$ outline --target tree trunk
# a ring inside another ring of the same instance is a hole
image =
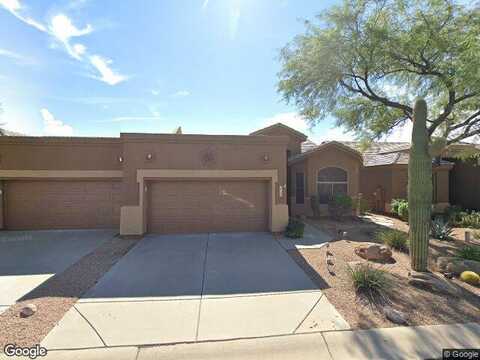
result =
[[[426,128],[427,108],[426,102],[422,99],[419,99],[415,102],[413,116],[413,127],[408,172],[408,189],[409,219],[410,233],[409,231],[411,267],[414,271],[427,271],[428,261],[430,224],[431,220],[432,192],[432,160],[429,154],[429,148],[428,137]]]

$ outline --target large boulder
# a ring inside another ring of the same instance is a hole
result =
[[[388,306],[383,309],[383,310],[385,317],[392,322],[396,324],[403,325],[408,325],[408,319],[406,315],[406,314],[389,306]]]
[[[392,251],[386,246],[373,243],[365,243],[355,248],[355,253],[359,256],[367,260],[381,261],[385,261],[391,259],[392,255]]]
[[[460,292],[459,289],[452,284],[446,279],[431,273],[421,272],[417,272],[413,271],[409,273],[409,278],[408,283],[412,286],[425,290],[448,295],[455,296],[459,295]]]

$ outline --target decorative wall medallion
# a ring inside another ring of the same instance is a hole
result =
[[[200,152],[200,157],[201,163],[203,167],[211,167],[215,165],[217,161],[217,150],[211,147],[208,147]]]

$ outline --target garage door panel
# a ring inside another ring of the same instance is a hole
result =
[[[121,195],[119,183],[111,181],[7,181],[6,186],[6,226],[10,229],[90,228],[113,228],[119,226]]]
[[[265,231],[267,227],[267,187],[266,182],[254,181],[160,181],[151,183],[149,202],[149,231],[165,233],[223,232],[228,231]]]

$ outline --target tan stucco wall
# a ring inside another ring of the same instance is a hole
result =
[[[284,137],[248,136],[222,136],[200,135],[148,135],[122,134],[124,145],[123,153],[124,159],[124,181],[125,205],[139,205],[137,177],[137,169],[143,169],[214,170],[265,170],[274,169],[278,171],[278,186],[285,187],[282,191],[286,190],[286,145],[288,139]],[[278,190],[274,197],[278,203],[286,203],[286,196],[278,198]],[[146,157],[148,153],[152,154],[152,159],[147,161]],[[205,160],[211,158],[210,162]],[[267,156],[268,160],[263,159]]]
[[[305,173],[306,187],[305,205],[292,207],[292,215],[312,215],[312,210],[310,204],[310,197],[317,194],[317,176],[320,169],[327,167],[338,167],[347,171],[348,177],[348,195],[352,197],[357,197],[360,187],[360,181],[361,159],[350,152],[338,147],[333,146],[316,152],[307,157],[302,161],[292,164],[292,180],[294,176],[295,169],[304,169]],[[293,186],[292,203],[294,205],[295,188]],[[320,207],[321,212],[326,214],[326,206]]]
[[[301,144],[304,140],[295,135],[287,129],[278,127],[274,127],[276,128],[271,128],[262,130],[262,135],[273,136],[287,136],[289,140],[288,139],[287,149],[293,155],[301,153]]]
[[[407,165],[398,165],[396,166],[389,166],[367,167],[362,169],[361,174],[361,191],[363,195],[369,202],[373,209],[375,198],[373,194],[377,189],[379,185],[382,187],[384,195],[385,211],[390,212],[390,206],[392,199],[407,199],[408,195],[408,169]],[[442,207],[448,206],[449,198],[449,167],[443,167],[441,168],[433,168],[433,173],[437,178],[437,203],[440,203]]]
[[[392,169],[387,166],[379,166],[377,167],[363,167],[361,171],[360,184],[360,191],[365,199],[369,202],[371,208],[375,210],[375,205],[376,197],[375,193],[381,188],[382,196],[378,195],[380,200],[383,196],[383,204],[378,205],[380,206],[379,212],[386,210],[386,203],[389,203],[393,193],[392,178]]]
[[[121,227],[122,233],[138,233],[146,228],[145,206],[147,198],[143,201],[139,176],[139,170],[180,171],[193,171],[197,175],[202,171],[208,171],[211,176],[219,175],[215,171],[241,171],[237,175],[241,178],[249,177],[257,178],[266,171],[271,175],[267,177],[271,184],[270,228],[274,231],[281,231],[288,220],[288,213],[286,187],[286,149],[290,138],[283,136],[259,136],[184,135],[164,134],[121,134],[120,138],[105,139],[99,138],[44,138],[22,137],[0,137],[0,179],[73,178],[91,179],[98,178],[122,178],[122,213]],[[151,154],[152,158],[147,160],[147,154]],[[124,161],[119,161],[120,156]]]
[[[121,163],[117,160],[122,153],[122,145],[119,139],[77,138],[7,137],[0,137],[0,169],[5,170],[11,169],[20,170],[121,170]]]

